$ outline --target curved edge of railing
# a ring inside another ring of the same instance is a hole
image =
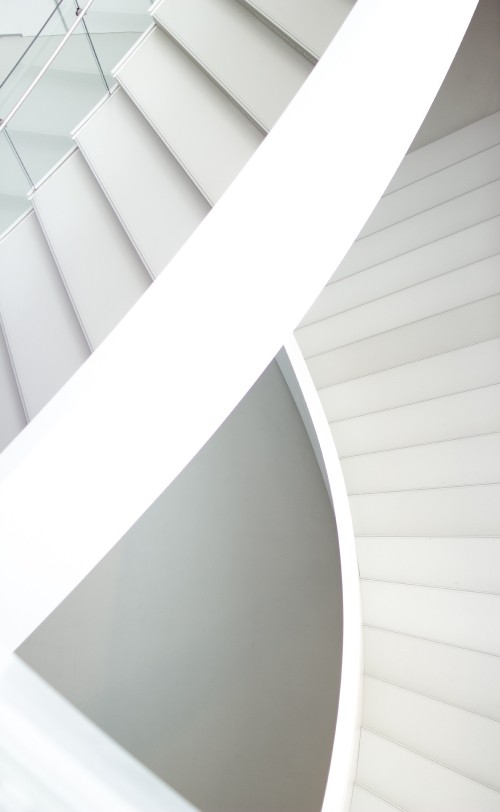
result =
[[[324,800],[323,809],[338,812],[349,812],[358,754],[361,722],[363,661],[361,600],[359,575],[352,522],[347,492],[338,456],[323,407],[301,352],[295,339],[290,338],[277,356],[278,363],[292,393],[307,430],[319,464],[331,502],[337,530],[341,571],[343,616],[342,623],[342,658],[339,696],[335,731],[332,731],[333,747]]]
[[[397,0],[359,0],[334,41],[256,154],[169,266],[100,347],[9,448],[0,465],[3,475],[0,490],[0,643],[14,650],[92,569],[189,462],[232,411],[282,346],[339,264],[380,197],[409,146],[448,69],[478,0],[413,0],[404,4]]]

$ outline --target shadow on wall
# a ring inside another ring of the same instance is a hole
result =
[[[278,366],[274,361],[242,402],[192,462],[98,566],[19,649],[18,654],[90,718],[204,812],[312,812],[321,808],[328,769],[337,709],[342,637],[342,602],[336,529],[324,483],[300,416]]]

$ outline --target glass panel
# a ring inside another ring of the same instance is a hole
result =
[[[36,77],[62,40],[70,25],[74,22],[76,13],[74,0],[60,0],[36,35],[17,37],[9,41],[8,46],[10,59],[2,60],[0,80],[0,118],[5,118]]]
[[[52,63],[0,134],[0,234],[28,207],[26,192],[40,181],[74,145],[70,133],[108,91],[114,82],[110,72],[152,21],[148,11],[151,5],[150,0],[95,0]],[[0,60],[0,77],[4,77],[0,87],[0,118],[5,120],[61,43],[76,19],[77,11],[88,4],[82,0],[61,0],[35,36],[13,37],[8,56]]]
[[[107,92],[98,64],[81,21],[46,72],[8,124],[8,133],[35,185],[73,145],[70,133]]]
[[[115,83],[111,75],[111,71],[120,60],[134,44],[138,38],[152,23],[152,18],[147,11],[151,5],[150,0],[95,0],[85,17],[86,24],[98,57],[110,87]]]
[[[9,142],[7,133],[3,130],[0,134],[0,234],[28,209],[29,205],[26,194],[31,185],[21,166],[14,150]]]

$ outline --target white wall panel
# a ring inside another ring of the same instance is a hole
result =
[[[489,654],[500,655],[500,596],[469,592],[369,581],[361,581],[365,625],[372,626],[467,648]]]
[[[443,644],[383,630],[367,627],[364,631],[364,661],[366,674],[421,693],[477,713],[500,721],[500,658],[454,646]]]
[[[332,3],[327,0],[308,0],[307,5],[299,0],[289,0],[285,3],[280,0],[244,0],[245,4],[267,19],[288,37],[317,57],[321,55],[349,13],[355,0],[336,0]]]
[[[89,349],[77,318],[34,212],[32,212],[0,242],[0,311],[29,416],[33,417],[58,390],[89,355]]]
[[[330,283],[303,320],[304,324],[323,318],[373,300],[476,262],[498,253],[500,249],[500,217],[497,216],[447,236],[409,252],[388,260],[351,276],[342,277],[342,265],[333,276]]]
[[[162,27],[178,41],[182,48],[195,58],[241,107],[266,130],[271,128],[312,70],[313,64],[241,4],[227,0],[164,0],[155,8],[154,17]]]
[[[382,411],[367,415],[332,423],[331,428],[337,450],[341,457],[361,453],[366,453],[459,438],[500,431],[500,385],[497,384],[447,396]]]
[[[76,140],[124,226],[153,275],[159,274],[209,211],[209,205],[169,151],[122,89],[118,89],[77,132]]]
[[[351,812],[394,812],[397,808],[362,787],[355,785],[353,789],[351,808]]]
[[[415,401],[421,401],[500,383],[500,339],[494,339],[409,364],[397,367],[335,386],[326,387],[319,393],[329,421],[348,419],[352,416],[366,414],[411,404]],[[326,370],[320,381],[327,375]]]
[[[117,218],[80,153],[75,151],[33,194],[33,204],[60,269],[78,314],[93,348],[100,343],[139,298],[152,280],[131,245]]]
[[[2,330],[0,333],[0,407],[1,411],[0,426],[0,452],[19,433],[26,424],[26,417],[11,364],[8,351]]]
[[[500,143],[493,146],[442,170],[418,180],[402,189],[386,194],[379,203],[360,234],[361,238],[431,208],[488,183],[500,175]],[[500,142],[500,128],[497,136]]]
[[[442,238],[500,213],[500,180],[495,180],[481,187],[380,231],[355,242],[339,270],[339,277],[355,273],[403,253],[417,248],[425,244]]]
[[[364,678],[363,726],[408,748],[491,787],[500,790],[500,723],[422,695],[370,677]]]
[[[321,387],[343,382],[394,367],[406,364],[500,336],[500,294],[432,316],[342,347],[331,350],[308,358],[308,365],[317,386]],[[301,337],[299,333],[298,341],[301,346]]]
[[[500,125],[500,113],[497,112],[467,126],[416,150],[411,151],[406,155],[388,187],[387,192],[392,192],[455,163],[459,162],[480,151],[499,143]]]
[[[120,67],[117,73],[118,80],[209,200],[213,202],[219,198],[262,141],[263,135],[210,78],[159,29],[155,29]],[[150,76],[168,76],[170,81],[152,82]]]
[[[380,493],[386,491],[410,490],[426,488],[445,488],[465,485],[500,484],[500,433],[475,437],[446,441],[400,449],[358,455],[341,460],[348,493]]]
[[[368,731],[362,731],[357,779],[358,783],[384,798],[406,812],[469,812],[500,812],[500,793],[396,744]]]
[[[373,301],[339,314],[330,316],[301,328],[298,333],[304,354],[309,356],[369,337],[383,331],[390,330],[421,319],[426,318],[500,292],[500,253],[486,259],[386,296],[382,296]]]
[[[483,536],[492,537],[497,534],[500,521],[500,485],[476,485],[476,486],[371,494],[349,497],[356,535],[375,536]]]
[[[467,538],[399,537],[361,537],[356,540],[361,578],[380,580],[500,594],[500,538],[471,537]]]

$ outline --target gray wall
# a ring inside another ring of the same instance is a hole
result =
[[[497,0],[480,0],[468,30],[439,92],[412,145],[412,150],[420,147],[500,110],[500,5]]]
[[[336,531],[323,481],[302,423],[279,369],[274,362],[212,440],[95,570],[82,583],[20,648],[19,655],[91,718],[201,809],[216,812],[313,812],[321,807],[335,723],[341,648],[341,592]]]

